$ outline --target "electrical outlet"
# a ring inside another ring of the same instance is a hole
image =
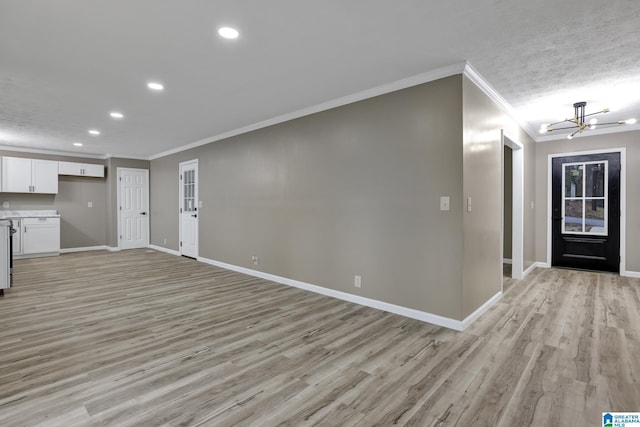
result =
[[[166,236],[163,240],[163,244],[166,245],[167,244],[167,240]]]
[[[253,265],[259,265],[259,260],[258,256],[254,255],[251,258]]]
[[[9,208],[10,206],[10,202],[6,201],[4,201],[3,204],[3,208]]]
[[[361,288],[362,286],[361,276],[359,275],[355,275],[354,278],[354,286],[357,288]]]
[[[93,204],[90,200],[88,203],[88,208],[92,208],[93,206]]]

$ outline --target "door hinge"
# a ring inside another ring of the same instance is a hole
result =
[[[121,207],[120,205],[119,210],[122,210],[122,206]]]
[[[182,241],[180,241],[180,247],[182,247]]]
[[[119,177],[119,181],[122,181],[122,177]]]
[[[182,208],[180,208],[180,213],[182,213]]]
[[[122,239],[122,235],[120,235],[119,238]]]
[[[179,175],[179,179],[182,180],[182,175]]]

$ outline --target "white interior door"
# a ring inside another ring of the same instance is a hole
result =
[[[124,249],[141,248],[148,247],[149,243],[149,201],[148,170],[142,169],[134,169],[118,168],[118,173],[119,185],[118,190],[119,218],[118,224],[119,234],[119,248]]]
[[[198,257],[198,220],[198,160],[193,160],[184,163],[180,163],[179,179],[180,185],[180,203],[179,212],[180,222],[179,226],[180,232],[180,254],[186,256],[196,258]]]

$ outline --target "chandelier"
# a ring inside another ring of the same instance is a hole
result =
[[[574,111],[574,116],[561,121],[549,124],[543,124],[540,129],[540,133],[542,134],[555,131],[573,129],[574,131],[567,136],[568,139],[572,139],[577,135],[588,129],[594,129],[598,126],[632,124],[636,124],[636,119],[632,119],[603,123],[598,123],[597,118],[591,118],[587,124],[586,119],[587,118],[595,115],[609,112],[608,107],[595,113],[585,114],[586,101],[573,103]],[[567,123],[571,123],[571,125],[560,127],[556,127],[554,126],[564,124]]]

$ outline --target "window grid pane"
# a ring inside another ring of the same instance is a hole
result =
[[[585,162],[563,164],[562,183],[563,194],[562,213],[562,233],[601,235],[607,235],[607,161]]]

